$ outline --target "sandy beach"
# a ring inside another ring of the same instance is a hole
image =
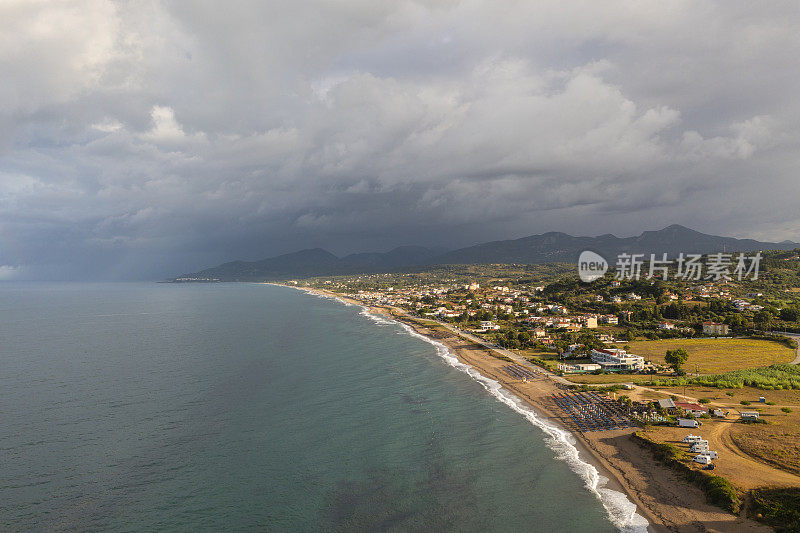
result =
[[[637,429],[627,429],[581,433],[577,431],[571,432],[582,460],[594,466],[609,481],[606,488],[624,493],[637,507],[637,513],[648,521],[650,531],[700,532],[705,531],[736,532],[741,531],[773,531],[768,527],[748,519],[741,518],[709,504],[701,491],[680,478],[678,474],[655,460],[651,453],[630,437]],[[558,427],[568,429],[568,422],[562,419],[552,400],[552,394],[560,390],[554,376],[527,382],[510,376],[501,369],[509,363],[490,354],[489,350],[455,333],[432,330],[421,325],[400,309],[371,306],[360,301],[322,290],[302,288],[317,295],[332,297],[367,308],[371,313],[386,316],[409,325],[419,334],[443,344],[462,362],[470,366],[486,377],[496,381]]]

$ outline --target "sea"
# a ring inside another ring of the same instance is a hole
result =
[[[501,531],[586,532],[644,531],[647,525],[624,495],[606,487],[596,469],[580,457],[569,434],[545,421],[494,382],[458,362],[442,345],[419,336],[403,325],[371,314],[361,307],[285,287],[263,284],[54,283],[0,282],[0,531]]]

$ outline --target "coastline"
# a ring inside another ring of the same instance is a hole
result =
[[[360,307],[369,315],[395,321],[432,344],[443,347],[455,359],[476,373],[467,372],[479,381],[486,380],[499,387],[501,391],[490,391],[499,399],[525,416],[528,420],[542,429],[550,440],[567,438],[569,442],[547,444],[584,479],[588,489],[596,493],[606,509],[612,522],[623,531],[771,531],[771,529],[750,520],[741,518],[706,503],[704,495],[696,488],[678,477],[676,473],[657,461],[630,438],[635,429],[630,429],[585,433],[571,430],[550,402],[551,395],[560,390],[552,378],[524,382],[501,371],[508,362],[490,354],[489,349],[451,332],[434,331],[420,324],[400,309],[373,305],[325,290],[274,284],[303,291],[316,296],[335,299],[343,303]],[[492,385],[481,382],[488,390]],[[501,396],[503,390],[509,394]]]

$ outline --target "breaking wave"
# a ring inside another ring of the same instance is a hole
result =
[[[526,418],[529,422],[544,432],[546,445],[555,452],[556,458],[564,462],[584,481],[587,488],[598,496],[612,523],[621,531],[628,533],[646,533],[648,525],[647,520],[636,512],[636,505],[629,500],[625,494],[606,487],[608,479],[601,475],[595,466],[581,459],[573,436],[567,431],[547,420],[496,381],[486,377],[470,366],[462,362],[443,344],[418,333],[410,326],[401,322],[381,317],[369,312],[363,305],[360,314],[381,325],[395,324],[401,326],[405,332],[434,346],[439,356],[451,366],[467,374],[485,388],[492,396]]]
[[[587,488],[598,496],[612,523],[621,531],[628,533],[647,533],[648,521],[636,512],[636,505],[628,499],[625,494],[607,487],[608,479],[601,475],[596,467],[580,458],[575,439],[571,434],[543,417],[496,381],[484,376],[472,367],[462,362],[443,344],[418,333],[410,325],[370,313],[367,307],[358,305],[363,309],[359,314],[381,326],[398,325],[409,335],[420,339],[434,346],[439,356],[451,366],[467,374],[481,385],[495,398],[526,418],[529,422],[543,431],[546,445],[555,452],[556,458],[566,463],[584,482]],[[335,300],[347,306],[356,306],[335,296],[322,294],[299,288],[308,294],[321,298]]]

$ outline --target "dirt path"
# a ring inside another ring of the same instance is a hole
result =
[[[800,477],[773,467],[750,456],[737,447],[730,434],[735,422],[728,420],[715,422],[708,436],[710,448],[720,451],[720,459],[717,463],[719,468],[718,473],[728,478],[735,484],[744,488],[752,488],[763,486],[800,487]]]

